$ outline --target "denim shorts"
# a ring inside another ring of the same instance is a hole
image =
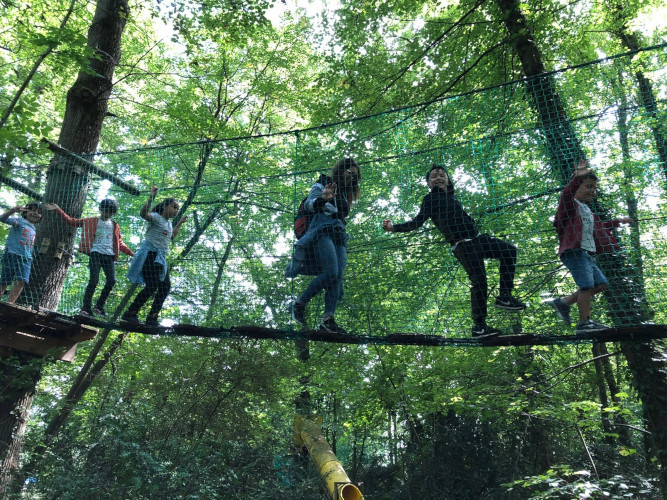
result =
[[[603,284],[609,284],[607,279],[586,250],[579,248],[565,251],[560,257],[563,264],[567,267],[580,290],[589,290]]]
[[[0,278],[0,286],[9,285],[16,281],[20,281],[28,283],[30,275],[32,259],[22,256],[7,252],[4,252],[2,258],[2,270]]]

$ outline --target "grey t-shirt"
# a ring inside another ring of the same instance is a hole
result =
[[[154,212],[150,214],[151,216],[146,233],[146,239],[157,248],[162,250],[167,254],[169,250],[169,246],[173,232],[173,229],[171,221],[166,219],[157,213]]]

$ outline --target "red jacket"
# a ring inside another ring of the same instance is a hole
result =
[[[558,255],[562,255],[565,251],[581,247],[582,235],[582,222],[574,196],[576,192],[584,180],[582,176],[575,176],[566,187],[561,194],[555,219],[553,223],[558,234],[559,243]],[[596,248],[596,254],[607,253],[619,250],[620,246],[617,240],[612,234],[611,229],[618,226],[622,223],[617,219],[601,221],[597,214],[593,213],[594,221],[594,231],[593,236]]]
[[[85,254],[89,254],[92,248],[97,228],[99,217],[92,217],[79,219],[70,217],[59,207],[56,212],[63,218],[65,223],[70,226],[83,228],[79,250]],[[119,251],[130,256],[134,256],[134,252],[123,243],[119,225],[113,220],[113,248],[115,261],[119,258]]]

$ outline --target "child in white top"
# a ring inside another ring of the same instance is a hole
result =
[[[170,290],[170,281],[166,259],[170,241],[175,238],[187,217],[182,217],[173,227],[170,220],[178,214],[179,204],[175,198],[167,198],[158,204],[150,211],[150,206],[158,190],[157,186],[153,186],[149,198],[140,211],[140,215],[149,223],[144,240],[133,259],[127,276],[133,284],[145,285],[141,292],[137,295],[122,317],[123,321],[135,324],[139,324],[138,312],[148,299],[155,294],[152,306],[145,321],[146,325],[159,326],[158,315]]]

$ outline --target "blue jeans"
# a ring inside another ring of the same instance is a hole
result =
[[[325,307],[324,316],[333,316],[335,312],[338,302],[342,299],[343,293],[343,276],[347,261],[347,249],[345,245],[336,245],[330,236],[322,234],[312,246],[312,254],[321,267],[322,272],[315,277],[306,289],[297,300],[300,303],[305,304],[323,289],[325,290]]]
[[[584,291],[592,289],[603,284],[609,284],[607,279],[589,254],[581,248],[567,250],[563,253],[560,258],[564,265],[567,267],[580,290]]]

